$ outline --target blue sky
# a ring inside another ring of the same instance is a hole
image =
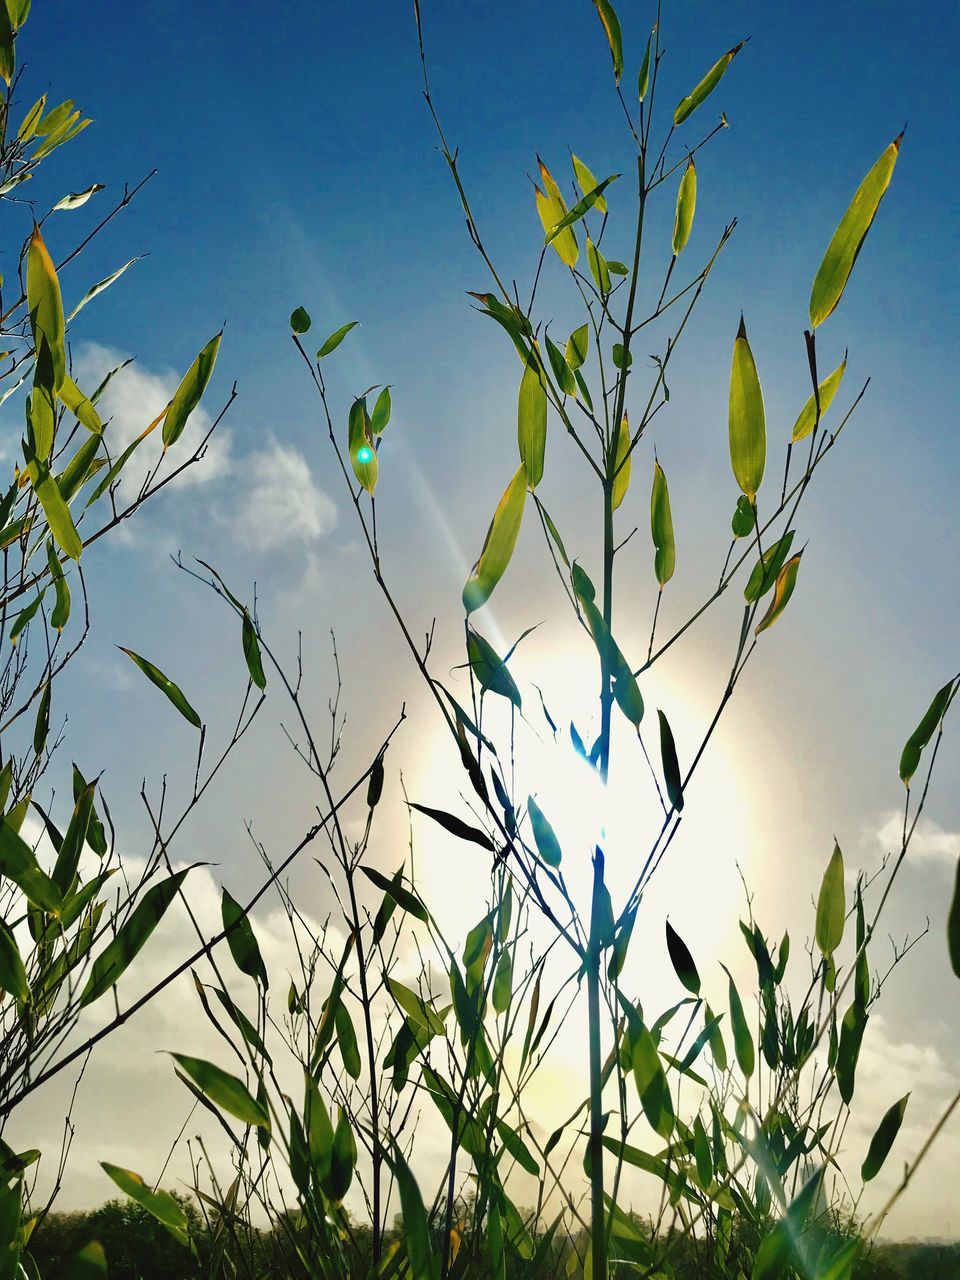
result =
[[[158,177],[69,275],[68,295],[146,250],[151,255],[85,313],[78,353],[91,370],[105,359],[91,343],[136,356],[143,376],[121,408],[162,390],[225,319],[227,328],[209,407],[221,402],[235,378],[241,395],[227,422],[229,445],[208,479],[146,516],[143,532],[103,558],[96,583],[103,606],[90,644],[92,676],[73,684],[71,716],[95,718],[90,740],[120,797],[182,753],[182,727],[157,714],[148,739],[123,737],[158,710],[150,692],[126,679],[111,646],[122,642],[157,658],[221,720],[242,679],[237,637],[162,554],[177,547],[213,559],[246,594],[260,580],[265,623],[287,640],[301,624],[309,640],[308,693],[322,709],[328,688],[327,631],[336,624],[352,717],[346,759],[360,760],[402,699],[413,699],[415,757],[431,733],[410,670],[389,654],[383,611],[368,581],[308,384],[291,352],[286,318],[301,303],[312,313],[317,340],[348,319],[363,321],[337,354],[331,385],[342,406],[372,382],[391,382],[396,410],[381,460],[382,526],[394,579],[421,632],[438,615],[438,653],[448,667],[458,660],[459,586],[515,461],[516,358],[491,325],[471,314],[465,290],[485,288],[422,100],[411,4],[289,5],[266,21],[261,5],[203,3],[34,7],[24,55],[41,87],[76,97],[95,121],[45,178],[51,197],[104,181],[100,203],[156,166]],[[823,367],[850,345],[847,393],[871,374],[871,389],[800,522],[810,545],[795,603],[755,663],[723,749],[765,796],[752,827],[753,867],[771,932],[810,898],[835,831],[856,859],[876,858],[885,817],[900,801],[896,759],[930,695],[958,668],[957,351],[955,6],[847,2],[840,5],[680,4],[666,9],[662,107],[674,105],[726,47],[752,36],[711,101],[732,123],[700,157],[697,219],[688,254],[699,262],[734,214],[740,222],[673,366],[671,415],[656,443],[670,478],[680,548],[673,620],[717,572],[736,491],[726,453],[726,392],[731,344],[742,309],[764,385],[770,430],[784,438],[808,392],[802,336],[811,277],[858,180],[907,120],[908,128],[895,176],[840,308],[820,334]],[[550,5],[423,1],[433,92],[493,257],[525,289],[542,240],[528,180],[538,151],[559,175],[570,146],[600,175],[627,167],[631,155],[593,6],[583,0]],[[932,935],[891,987],[886,1035],[947,1067],[960,1053],[942,944],[943,899],[954,841],[930,831],[928,858],[906,870],[889,926],[898,936],[932,918]],[[190,837],[242,887],[257,875],[241,822],[252,817],[278,849],[302,827],[312,801],[274,721],[247,747]],[[496,621],[507,636],[562,610],[529,527],[517,566],[498,594]],[[544,498],[591,556],[592,518],[560,433],[552,435]],[[718,610],[669,679],[698,706],[735,613]],[[638,482],[635,587],[624,593],[623,626],[645,637],[653,586]],[[291,536],[264,534],[268,481],[289,466],[300,505]],[[956,746],[946,748],[933,810],[943,834],[960,830]],[[651,18],[650,5],[622,3],[629,100]],[[565,333],[577,321],[555,261],[542,282],[542,314]],[[651,248],[668,252],[674,188],[667,183],[650,223]],[[611,256],[628,257],[629,194],[613,189],[627,216],[608,233]],[[941,1207],[903,1219],[902,1229],[930,1230]],[[68,217],[89,226],[94,202]],[[115,803],[136,824],[135,804]],[[783,457],[771,444],[771,475]]]

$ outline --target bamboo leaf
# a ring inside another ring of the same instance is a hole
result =
[[[591,208],[602,202],[606,208],[603,193],[609,185],[619,178],[620,174],[611,174],[591,189],[567,212],[559,219],[547,233],[545,239],[545,245],[549,245],[567,228],[572,226],[582,219]]]
[[[15,999],[24,1003],[29,999],[30,991],[23,962],[13,934],[4,921],[0,919],[0,990],[13,995]]]
[[[575,371],[581,368],[587,357],[589,346],[589,328],[587,323],[572,332],[568,340],[566,351],[566,360],[570,368]]]
[[[839,846],[836,842],[833,852],[822,880],[816,912],[816,939],[821,952],[829,958],[837,950],[842,939],[846,912],[843,857]]]
[[[217,1106],[243,1123],[269,1131],[271,1126],[268,1112],[263,1105],[252,1097],[242,1081],[205,1060],[172,1052],[172,1057],[206,1097]]]
[[[360,484],[369,494],[373,495],[378,477],[378,459],[365,397],[360,397],[351,404],[348,420],[348,446],[350,458],[355,477]]]
[[[777,577],[773,597],[766,613],[755,629],[755,634],[759,634],[774,624],[783,612],[794,590],[801,558],[802,552],[794,556],[786,562]]]
[[[163,448],[168,448],[180,438],[189,417],[198,405],[214,369],[222,335],[222,330],[205,345],[184,376],[165,414],[162,431]]]
[[[71,322],[88,303],[118,280],[132,265],[141,260],[139,256],[130,260],[106,277],[95,283],[85,294],[67,317],[67,323]],[[96,396],[91,399],[95,402]],[[123,363],[129,363],[129,359]]]
[[[881,201],[889,185],[898,156],[903,133],[901,133],[885,150],[861,183],[831,240],[813,283],[810,302],[810,322],[814,329],[825,321],[837,306]]]
[[[953,896],[948,916],[947,929],[948,950],[951,964],[954,974],[960,979],[960,860],[958,863]]]
[[[610,48],[616,82],[619,83],[623,70],[622,34],[618,18],[612,4],[607,0],[593,0]]]
[[[665,924],[668,953],[675,971],[683,986],[694,996],[699,996],[701,985],[700,978],[696,965],[690,952],[683,940],[667,920]]]
[[[263,667],[261,654],[255,626],[248,610],[244,607],[242,622],[242,646],[250,678],[256,687],[262,691],[266,686],[266,680]]]
[[[730,63],[746,42],[742,41],[727,52],[715,63],[692,91],[680,101],[674,113],[674,125],[680,125],[696,110],[717,86]]]
[[[178,686],[165,675],[161,670],[148,660],[123,646],[118,646],[156,687],[161,690],[172,704],[188,722],[198,729],[202,729],[202,721]]]
[[[345,337],[359,322],[353,321],[345,324],[333,332],[322,345],[317,352],[317,361],[332,353],[341,343]]]
[[[753,506],[743,494],[738,499],[731,523],[732,532],[735,538],[743,538],[752,533],[755,526],[755,511]]]
[[[429,914],[426,907],[415,894],[402,887],[397,877],[391,879],[372,868],[362,867],[362,871],[370,880],[396,903],[401,909],[426,923],[429,919]]]
[[[727,974],[729,987],[729,1002],[736,1057],[741,1071],[747,1080],[751,1077],[755,1068],[755,1052],[753,1040],[738,990],[732,976],[725,966],[722,966]]]
[[[410,807],[428,816],[449,832],[460,839],[474,843],[491,852],[495,852],[495,846],[487,835],[482,831],[464,822],[455,816],[444,811],[410,802]]]
[[[265,991],[270,986],[266,969],[258,943],[248,916],[225,888],[222,892],[221,913],[224,930],[228,930],[226,939],[233,959],[239,970],[259,982]]]
[[[470,627],[467,634],[467,648],[470,665],[474,675],[484,692],[494,692],[506,698],[519,709],[522,704],[521,694],[505,662],[496,652],[486,639]]]
[[[638,77],[638,98],[641,103],[644,101],[649,88],[649,80],[650,56],[653,32],[648,38]]]
[[[794,539],[794,531],[791,530],[764,552],[752,571],[744,591],[744,598],[747,603],[752,603],[761,598],[775,583]]]
[[[70,593],[62,565],[54,548],[53,541],[48,539],[47,546],[48,570],[55,589],[56,597],[56,602],[50,618],[51,625],[59,632],[63,630],[69,619],[71,607],[71,600]]]
[[[145,1209],[157,1220],[172,1231],[182,1243],[186,1245],[189,1221],[181,1205],[168,1192],[151,1190],[139,1174],[107,1162],[101,1162],[101,1167],[119,1188],[128,1196]]]
[[[41,869],[32,850],[19,835],[12,821],[12,813],[0,820],[0,873],[19,887],[29,902],[43,910],[56,913],[61,906],[61,895],[56,885]]]
[[[956,691],[956,680],[951,680],[937,692],[918,726],[905,745],[901,757],[898,775],[908,788],[919,765],[922,754],[943,719]]]
[[[683,176],[678,191],[676,203],[672,245],[673,256],[678,256],[687,244],[692,228],[695,212],[697,192],[697,176],[694,162],[691,155]]]
[[[734,346],[729,393],[729,434],[732,468],[738,484],[750,503],[754,503],[765,470],[766,440],[763,397],[755,363],[747,337],[742,315]]]
[[[867,1155],[861,1167],[861,1175],[864,1182],[870,1181],[879,1173],[900,1130],[910,1095],[909,1092],[887,1110],[871,1140]]]
[[[52,364],[53,378],[52,391],[59,391],[66,375],[65,324],[60,289],[55,268],[38,226],[35,225],[28,250],[27,271],[27,302],[35,349],[39,350],[42,337],[48,345]]]
[[[664,713],[658,709],[660,732],[661,755],[667,793],[672,805],[678,812],[683,809],[684,801],[681,774],[672,730]]]
[[[604,295],[608,294],[611,290],[612,284],[608,267],[606,261],[587,234],[586,239],[586,248],[588,264],[594,282],[599,292]],[[622,353],[623,348],[618,344],[614,344],[614,361],[617,367],[622,367],[622,362],[618,361],[616,354],[618,347]]]
[[[370,420],[370,429],[373,435],[380,436],[389,423],[392,411],[392,401],[391,390],[389,386],[384,386],[378,395]]]
[[[65,375],[57,394],[64,405],[81,423],[88,430],[96,435],[102,434],[103,425],[92,403],[84,394],[69,375]]]
[[[667,481],[659,462],[655,461],[651,500],[651,530],[655,553],[655,575],[661,590],[672,577],[675,570],[676,552],[673,523]]]
[[[302,306],[298,306],[291,314],[290,319],[290,326],[294,334],[301,335],[309,331],[312,322],[310,316]]]
[[[535,198],[537,209],[545,234],[548,238],[545,243],[552,245],[565,265],[573,268],[580,254],[573,229],[567,226],[554,235],[550,235],[561,221],[566,217],[568,210],[557,183],[541,158],[537,156],[538,164],[543,190],[535,184]]]
[[[510,562],[521,527],[527,488],[527,474],[522,464],[503,493],[488,530],[480,557],[463,589],[462,597],[465,610],[469,614],[486,603]]]
[[[95,194],[104,189],[104,184],[94,183],[83,191],[71,193],[64,197],[53,206],[51,211],[69,210],[81,207]]]
[[[79,560],[83,545],[60,489],[46,462],[33,453],[28,444],[23,444],[27,474],[47,521],[51,533],[63,552],[72,559]]]
[[[571,153],[571,159],[576,179],[581,191],[584,196],[595,191],[600,185],[590,169],[579,157]],[[607,213],[607,205],[603,195],[599,193],[594,200],[594,205],[599,213]]]
[[[426,1212],[419,1189],[399,1147],[394,1143],[392,1155],[386,1157],[396,1179],[401,1208],[403,1237],[409,1268],[409,1280],[439,1280],[439,1261],[433,1251]]]
[[[533,490],[542,479],[547,427],[547,397],[540,370],[532,356],[523,372],[518,395],[518,442],[520,457],[526,472],[529,487]]]
[[[863,1036],[867,1021],[867,1015],[855,999],[848,1009],[841,1023],[835,1070],[839,1092],[843,1102],[849,1105],[853,1097],[855,1081],[855,1072]]]
[[[632,464],[632,440],[628,417],[625,412],[618,428],[614,458],[614,474],[612,490],[612,510],[618,510],[629,488]]]
[[[170,876],[147,891],[112,939],[94,961],[86,984],[80,996],[80,1006],[90,1004],[111,989],[139,953],[160,922],[173,900],[190,869],[188,868]]]
[[[540,856],[547,865],[555,868],[560,865],[562,857],[561,847],[551,824],[534,798],[531,795],[528,799],[528,811],[536,845]]]
[[[559,348],[550,339],[549,335],[545,335],[545,340],[550,363],[556,382],[565,396],[576,396],[576,383],[573,372]]]
[[[824,416],[838,390],[847,366],[847,357],[845,353],[842,363],[818,385],[818,396],[811,395],[801,412],[792,430],[791,438],[794,444],[810,435],[818,421],[817,416],[817,400],[819,396],[820,421]]]

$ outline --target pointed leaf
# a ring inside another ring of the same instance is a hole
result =
[[[183,378],[165,414],[162,431],[162,438],[165,449],[169,447],[179,439],[191,414],[197,407],[214,369],[222,334],[218,332],[203,348]]]
[[[872,1138],[867,1155],[861,1167],[861,1175],[864,1182],[872,1180],[880,1171],[901,1127],[910,1094],[908,1093],[889,1108],[882,1119]]]
[[[480,557],[463,589],[462,597],[465,610],[469,614],[486,603],[510,562],[520,530],[527,490],[527,477],[525,468],[521,465],[501,497],[488,530]]]
[[[163,692],[172,704],[188,722],[198,729],[202,729],[202,721],[177,685],[172,682],[160,669],[146,659],[124,646],[118,646],[148,678],[153,684]]]
[[[208,1061],[173,1052],[172,1057],[206,1097],[217,1106],[245,1124],[269,1130],[271,1126],[268,1112],[263,1105],[252,1097],[243,1082]]]
[[[756,367],[747,337],[742,315],[734,346],[729,393],[729,433],[731,461],[735,477],[744,495],[753,503],[763,478],[766,452],[765,420],[763,398]]]
[[[792,430],[791,439],[795,444],[810,435],[818,421],[817,416],[817,400],[819,396],[820,421],[829,407],[839,387],[846,369],[847,359],[846,353],[840,365],[818,385],[818,396],[811,395],[801,412]]]
[[[698,84],[678,105],[674,113],[674,125],[680,125],[699,107],[720,81],[730,63],[746,42],[741,42],[726,53],[715,63]]]
[[[86,984],[80,996],[80,1005],[86,1005],[96,1000],[115,985],[119,978],[139,953],[163,917],[179,890],[190,867],[170,876],[147,891],[112,939],[94,961]]]
[[[651,530],[655,553],[655,576],[661,589],[667,584],[675,572],[676,552],[673,523],[667,481],[659,462],[655,461],[651,500]]]
[[[697,192],[697,172],[691,155],[679,187],[676,202],[672,247],[673,255],[678,256],[688,242],[694,220]]]

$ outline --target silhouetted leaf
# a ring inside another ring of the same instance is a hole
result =
[[[410,807],[422,813],[431,818],[446,830],[460,839],[477,844],[488,851],[495,852],[495,846],[485,832],[471,826],[455,816],[444,811],[410,802]]]
[[[906,743],[901,756],[899,771],[900,778],[908,788],[918,767],[922,753],[930,741],[943,719],[956,691],[956,680],[951,680],[938,691],[916,729]]]
[[[683,986],[695,996],[700,996],[700,977],[691,953],[682,939],[667,920],[665,923],[667,947],[673,967]]]
[[[290,326],[294,334],[301,335],[309,331],[312,322],[311,318],[307,312],[302,306],[298,306],[291,314],[290,319]]]
[[[861,1175],[864,1182],[871,1180],[878,1174],[900,1130],[910,1095],[909,1092],[887,1110],[871,1140],[868,1153],[861,1167]]]
[[[269,987],[269,980],[263,959],[249,917],[224,887],[222,891],[221,912],[223,927],[227,931],[226,939],[234,961],[240,971],[260,982],[265,990]]]

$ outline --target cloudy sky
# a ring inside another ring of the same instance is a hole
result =
[[[157,414],[200,346],[227,321],[216,377],[190,429],[198,437],[237,381],[239,396],[206,460],[179,492],[158,502],[91,565],[94,631],[70,685],[67,753],[98,772],[133,855],[146,835],[136,796],[143,776],[186,784],[192,742],[115,649],[122,643],[159,661],[218,731],[235,715],[245,676],[235,625],[168,558],[179,549],[213,562],[245,599],[257,588],[263,626],[290,659],[303,632],[306,703],[319,719],[332,689],[329,630],[336,629],[348,718],[341,777],[366,761],[406,700],[410,716],[392,753],[415,800],[442,803],[456,770],[373,585],[309,385],[290,345],[287,316],[300,303],[312,313],[317,341],[348,319],[362,321],[332,360],[331,387],[345,437],[348,400],[373,383],[392,383],[395,411],[381,454],[378,518],[387,567],[416,635],[437,618],[435,667],[446,675],[461,659],[460,590],[498,495],[515,468],[516,358],[494,327],[472,314],[465,291],[486,288],[422,102],[410,5],[371,0],[345,7],[292,2],[269,25],[256,5],[169,3],[35,7],[23,42],[34,84],[77,98],[97,122],[48,169],[49,198],[102,181],[101,205],[156,166],[145,192],[64,276],[67,302],[131,257],[150,253],[86,311],[72,341],[79,382],[85,386],[122,357],[137,356],[109,393],[114,437],[133,436]],[[644,905],[657,927],[665,910],[708,965],[740,962],[741,865],[765,930],[809,935],[813,896],[836,834],[851,866],[873,871],[895,840],[899,752],[932,694],[958,667],[956,352],[955,180],[951,167],[953,6],[848,0],[843,5],[681,4],[665,17],[665,100],[678,99],[726,47],[752,35],[715,97],[733,126],[700,155],[697,218],[687,256],[702,261],[731,217],[740,220],[672,366],[670,407],[658,418],[657,453],[669,475],[679,553],[662,625],[680,624],[718,575],[737,491],[728,466],[726,413],[730,350],[742,309],[765,391],[772,475],[782,464],[780,445],[809,391],[802,335],[811,280],[831,232],[863,173],[909,120],[897,173],[839,311],[822,332],[822,362],[850,347],[845,396],[871,375],[871,388],[800,517],[805,563],[788,615],[758,649],[690,797],[684,829]],[[631,153],[592,5],[563,0],[546,23],[540,3],[424,3],[434,91],[487,244],[504,274],[528,290],[542,237],[528,182],[538,152],[559,172],[571,147],[600,175],[626,168]],[[960,837],[956,733],[945,744],[930,806],[886,921],[895,939],[931,931],[891,980],[863,1051],[860,1116],[848,1142],[854,1168],[881,1112],[908,1088],[915,1090],[898,1151],[907,1157],[960,1079],[960,1031],[942,931]],[[66,1203],[93,1203],[107,1194],[96,1158],[157,1172],[186,1108],[160,1048],[204,1049],[185,993],[142,1017],[85,1075]],[[218,864],[194,877],[197,900],[208,914],[222,880],[241,898],[260,871],[244,823],[279,857],[310,821],[318,797],[282,733],[283,708],[271,703],[175,851]],[[563,717],[587,717],[594,673],[530,523],[485,627],[508,644],[529,624],[546,623],[518,651],[517,678],[540,685]],[[739,608],[730,599],[708,615],[644,692],[669,709],[682,754],[713,711],[737,635]],[[644,441],[622,527],[641,526],[623,559],[619,643],[640,658],[656,593],[645,515],[653,442]],[[542,495],[585,564],[596,565],[596,500],[554,422]],[[900,1234],[960,1234],[949,1188],[960,1150],[956,1124],[889,1225]],[[427,897],[457,879],[481,894],[485,873],[456,846],[422,831]],[[540,312],[564,334],[580,321],[556,261],[547,261]],[[645,6],[621,4],[631,83],[651,19]],[[385,796],[393,816],[372,856],[393,867],[404,815],[395,774]],[[668,254],[673,193],[668,183],[650,219],[650,256]],[[94,202],[49,224],[48,242],[67,246],[97,218]],[[324,879],[306,863],[293,882],[314,919],[326,911]],[[157,967],[190,943],[186,923],[171,922],[148,962]],[[634,977],[671,999],[664,958],[652,951]],[[607,234],[610,257],[628,257],[629,193]],[[280,967],[285,953],[280,918],[265,912],[257,926]],[[20,1122],[55,1139],[57,1111],[43,1104]],[[542,787],[567,786],[562,768],[545,759]],[[632,390],[638,413],[649,368],[640,356]],[[130,1140],[148,1090],[153,1124]],[[451,931],[475,923],[452,901]]]

